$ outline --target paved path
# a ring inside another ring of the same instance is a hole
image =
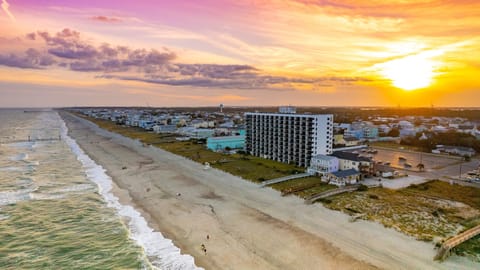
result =
[[[295,179],[307,177],[312,175],[308,173],[302,173],[300,174],[296,174],[282,177],[264,181],[259,185],[262,187],[264,187],[269,185],[278,183]]]

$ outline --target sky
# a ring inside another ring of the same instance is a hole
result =
[[[95,0],[0,0],[0,107],[125,106],[218,106],[275,106],[279,105],[314,106],[479,107],[480,96],[480,1],[470,0],[240,0],[165,1],[161,0]]]

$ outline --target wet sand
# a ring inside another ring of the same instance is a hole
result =
[[[105,168],[116,184],[115,193],[123,203],[129,203],[139,210],[148,221],[150,226],[171,240],[184,252],[193,256],[197,265],[209,269],[431,269],[472,269],[479,265],[455,256],[440,264],[432,260],[435,253],[433,244],[421,242],[375,223],[362,221],[350,223],[347,215],[324,208],[321,204],[307,205],[298,197],[281,197],[279,192],[268,188],[261,188],[252,183],[215,169],[207,170],[200,164],[154,147],[145,147],[135,141],[104,130],[85,120],[62,113],[69,129],[69,133],[92,159]],[[201,250],[202,243],[207,248],[206,254]]]

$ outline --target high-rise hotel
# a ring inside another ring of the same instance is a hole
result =
[[[316,115],[310,114],[296,114],[295,108],[291,107],[281,107],[279,113],[245,113],[246,127],[246,138],[245,145],[246,151],[253,155],[286,163],[293,163],[299,166],[306,167],[310,165],[311,157],[320,154],[327,155],[332,153],[333,137],[333,115],[329,114]]]

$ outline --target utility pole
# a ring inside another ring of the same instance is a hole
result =
[[[459,180],[461,180],[462,168],[462,166],[463,160],[462,160],[459,165]]]

